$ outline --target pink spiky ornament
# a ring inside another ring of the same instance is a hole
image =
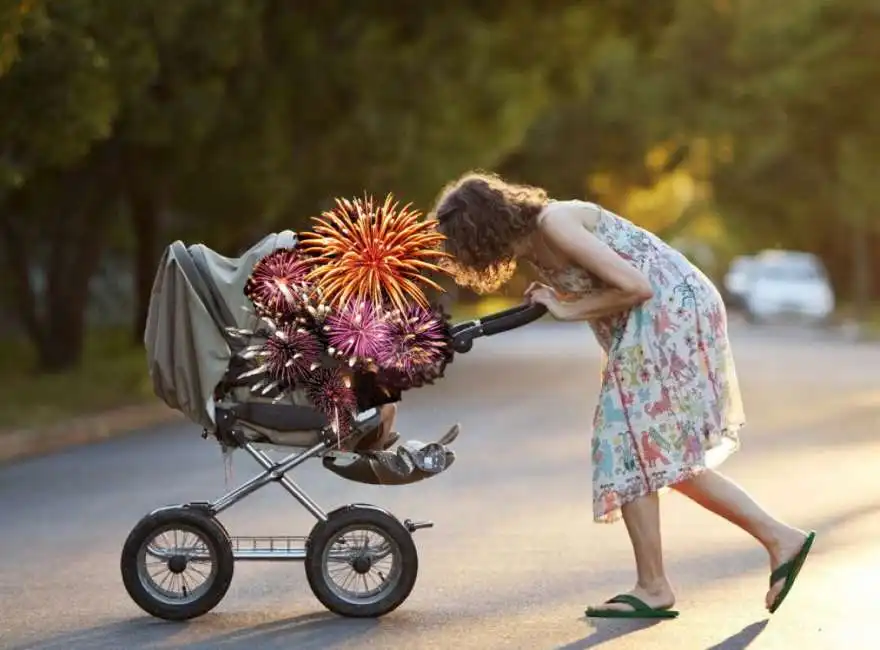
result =
[[[370,300],[349,301],[350,302],[340,309],[328,315],[323,328],[328,342],[328,353],[345,359],[351,367],[360,364],[371,364],[386,349],[390,341],[390,330],[383,311]]]
[[[256,264],[244,287],[244,293],[252,302],[258,315],[279,318],[289,317],[305,307],[304,297],[311,293],[305,278],[311,269],[311,261],[292,248],[283,248],[266,255]]]
[[[293,322],[277,325],[268,318],[262,321],[271,327],[264,341],[249,347],[242,353],[242,358],[251,361],[256,360],[257,366],[239,376],[239,380],[250,377],[262,377],[251,387],[251,391],[266,394],[276,389],[288,390],[309,377],[310,373],[319,367],[324,346],[315,334]]]
[[[422,305],[412,305],[405,311],[394,311],[387,321],[389,329],[389,345],[384,347],[377,359],[377,364],[386,382],[402,389],[418,386],[428,383],[441,376],[446,365],[451,359],[453,354],[450,330],[447,317],[441,310],[422,307]]]
[[[286,385],[291,386],[306,377],[320,365],[322,346],[320,340],[311,332],[295,324],[287,324],[280,327],[268,338],[264,347],[264,362],[267,367],[267,374]]]
[[[351,377],[342,367],[321,367],[314,370],[304,382],[307,396],[314,407],[325,415],[330,422],[339,442],[350,433],[353,422],[353,413],[357,406],[357,400],[353,390]]]

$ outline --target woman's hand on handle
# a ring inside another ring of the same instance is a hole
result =
[[[546,285],[539,283],[533,283],[526,292],[526,296],[530,303],[535,304],[541,304],[545,306],[553,317],[559,320],[564,320],[569,319],[570,315],[565,303],[559,299],[557,292],[552,288]]]
[[[551,291],[554,291],[548,285],[538,282],[532,282],[526,290],[525,289],[524,296],[525,298],[530,300],[532,293],[541,288],[548,289]]]

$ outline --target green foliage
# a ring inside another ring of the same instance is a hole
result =
[[[94,413],[155,399],[142,350],[132,348],[125,331],[94,331],[87,334],[82,362],[78,368],[51,374],[37,374],[38,362],[27,345],[14,345],[14,341],[4,341],[7,351],[0,359],[0,369],[3,373],[5,390],[0,399],[0,436],[3,431],[52,425],[71,417]]]
[[[448,2],[441,5],[390,0],[327,0],[302,6],[282,0],[0,0],[0,233],[4,304],[12,306],[37,348],[44,367],[62,368],[78,362],[86,291],[97,260],[107,248],[131,253],[138,297],[135,330],[143,318],[156,259],[169,238],[200,240],[231,253],[276,228],[301,227],[336,196],[391,191],[425,209],[447,179],[471,167],[492,168],[567,196],[590,194],[613,203],[635,188],[659,187],[674,169],[685,170],[712,190],[699,198],[702,214],[712,202],[727,226],[732,249],[781,245],[823,252],[839,285],[847,287],[858,274],[849,268],[854,234],[876,230],[878,195],[871,178],[880,144],[880,47],[875,40],[880,14],[870,0],[796,0],[776,5],[755,0],[609,0],[605,2]],[[36,265],[46,278],[44,290],[33,281]],[[690,216],[670,228],[677,233],[694,220]]]
[[[880,71],[874,64],[880,48],[872,35],[880,24],[876,3],[860,0],[830,3],[823,0],[798,0],[776,6],[754,1],[707,4],[691,0],[681,0],[680,18],[657,53],[656,75],[678,79],[669,89],[669,102],[685,107],[677,126],[681,131],[712,136],[718,144],[710,175],[717,205],[744,246],[752,249],[770,245],[796,247],[817,252],[826,257],[838,286],[846,293],[853,270],[847,262],[853,227],[865,226],[864,238],[875,232],[874,246],[880,244],[880,216],[876,212],[878,196],[866,177],[878,162]],[[880,265],[874,265],[874,275],[880,274]]]
[[[38,0],[0,0],[0,78],[4,74],[17,58],[19,51],[19,37],[28,16],[40,6]]]
[[[714,205],[726,224],[732,249],[748,250],[779,246],[820,252],[831,268],[833,279],[845,295],[855,276],[880,277],[880,256],[874,254],[871,268],[853,268],[852,242],[867,237],[875,253],[880,249],[879,193],[870,181],[880,155],[880,69],[875,64],[880,46],[873,36],[880,25],[880,12],[870,0],[796,0],[775,5],[755,0],[675,0],[673,10],[641,23],[641,32],[625,32],[627,12],[618,15],[618,30],[604,36],[591,63],[589,79],[573,102],[555,104],[534,125],[524,146],[506,159],[504,169],[512,175],[548,186],[553,192],[568,195],[596,194],[587,181],[598,173],[609,178],[619,197],[636,186],[649,187],[658,182],[669,167],[681,163],[711,187]],[[675,147],[697,142],[708,156],[676,160]],[[651,165],[645,154],[659,148],[671,153],[660,169]]]

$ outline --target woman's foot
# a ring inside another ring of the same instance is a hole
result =
[[[635,588],[628,592],[627,595],[633,596],[643,602],[653,609],[671,609],[675,603],[675,596],[672,588],[670,584],[666,579],[649,585],[641,585],[637,584]],[[591,610],[635,611],[631,605],[622,603],[603,603],[590,606]]]
[[[770,555],[771,572],[792,559],[800,552],[808,537],[807,533],[798,529],[788,527],[777,536],[777,541],[767,549]],[[766,595],[765,606],[769,610],[784,586],[785,580],[784,578],[775,582],[770,588]]]

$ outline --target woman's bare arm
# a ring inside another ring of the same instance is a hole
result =
[[[570,262],[582,267],[611,287],[632,296],[636,300],[641,301],[651,298],[652,288],[648,279],[641,271],[630,264],[592,233],[588,227],[595,214],[594,210],[587,204],[576,207],[560,207],[548,213],[541,223],[541,229],[548,239]]]
[[[640,304],[654,296],[650,281],[641,271],[630,264],[592,233],[588,226],[596,214],[589,205],[575,207],[560,207],[548,213],[542,221],[541,229],[554,248],[561,252],[570,262],[585,269],[608,285],[608,290],[595,293],[578,300],[562,303],[554,311],[556,316],[565,320],[589,320],[621,312]]]

